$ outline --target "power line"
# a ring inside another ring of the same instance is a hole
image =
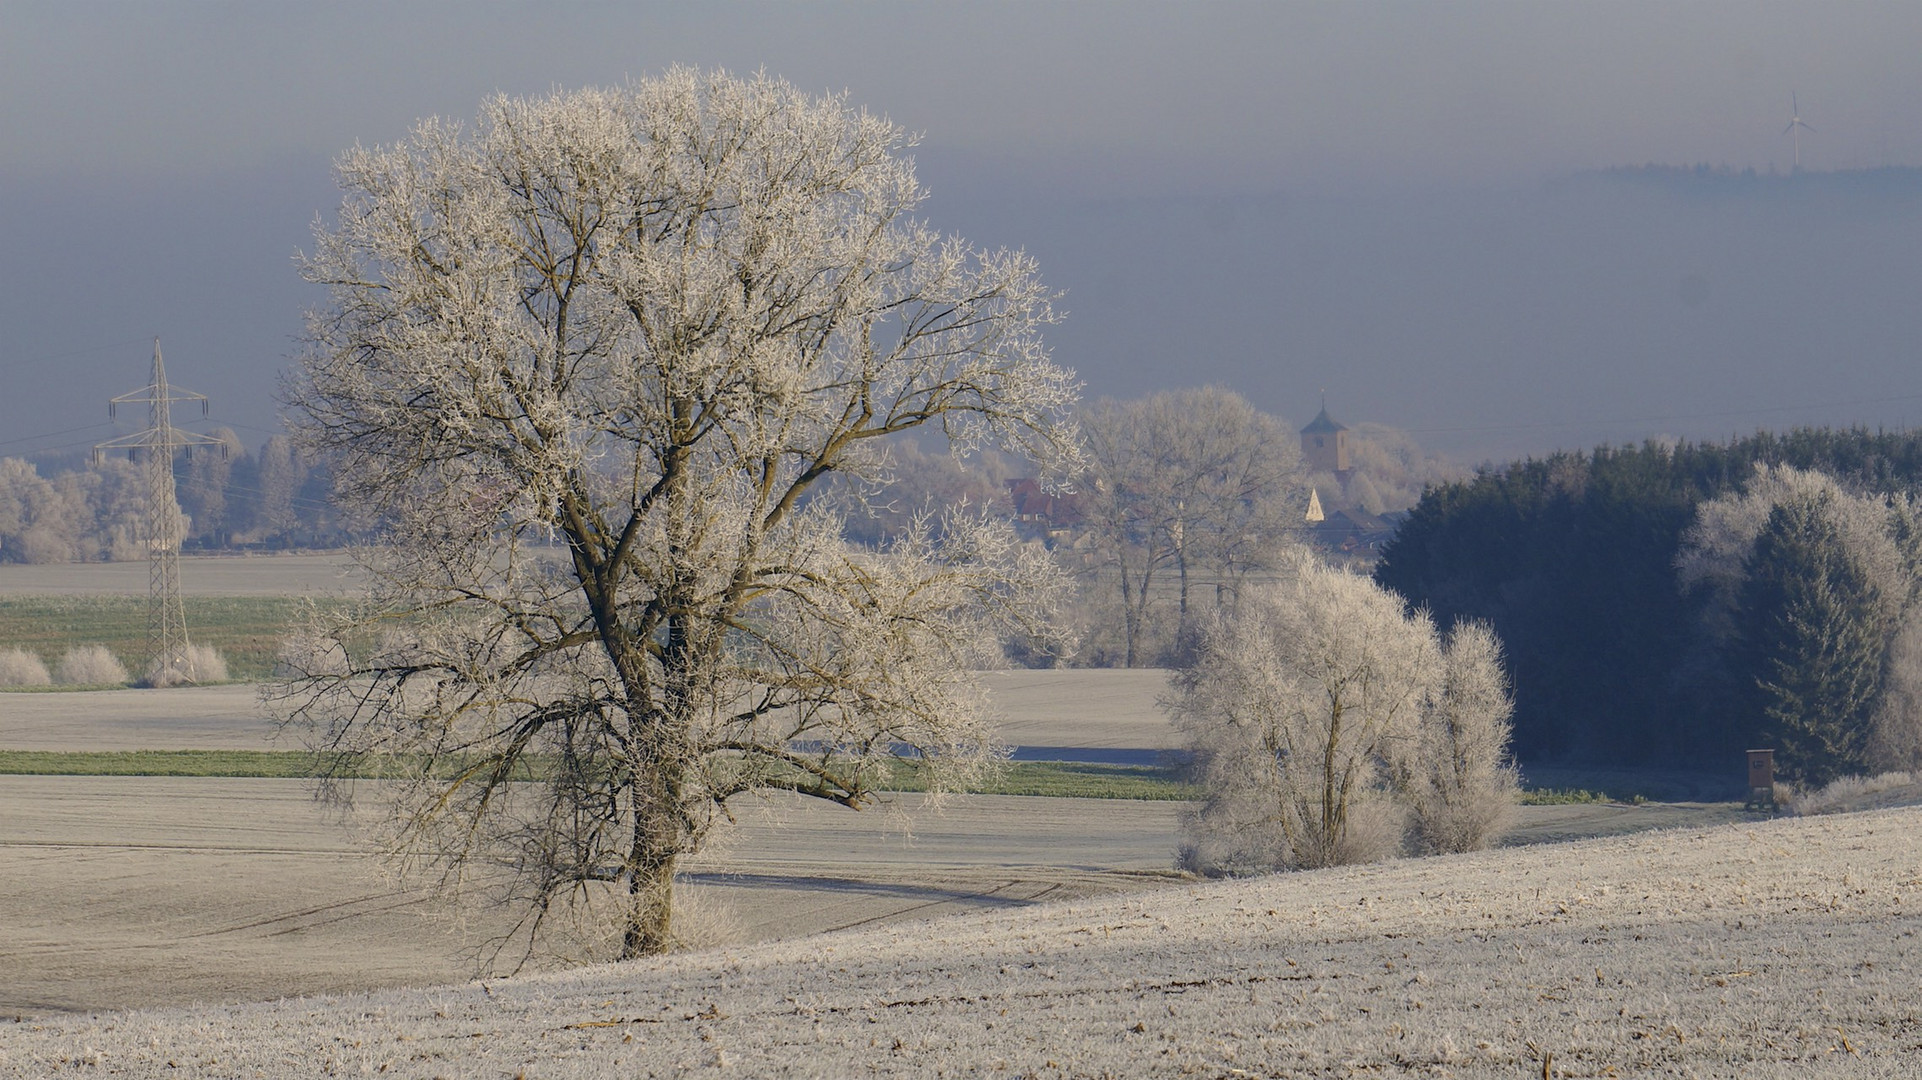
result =
[[[75,350],[67,352],[23,359],[16,358],[13,362],[15,366],[69,358],[127,348],[133,345],[143,344],[147,339],[143,337],[125,341]]]
[[[113,426],[104,422],[76,427],[0,441],[0,447],[2,447],[86,431]],[[84,442],[72,442],[57,446],[43,448],[43,450],[60,449],[69,446],[88,445]]]

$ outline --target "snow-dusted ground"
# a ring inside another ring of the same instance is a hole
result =
[[[247,683],[203,687],[187,686],[164,689],[130,689],[71,692],[13,692],[0,695],[0,749],[40,751],[167,750],[262,750],[299,748],[296,741],[276,746],[273,725],[264,718],[258,687]]]
[[[401,888],[380,873],[377,858],[313,804],[308,783],[289,780],[0,776],[0,1017],[73,1010],[228,1001],[456,981],[474,975],[467,951],[477,938],[499,928],[499,914],[478,906],[451,913],[427,904],[424,892]],[[1036,900],[1138,890],[1169,879],[1178,804],[984,796],[954,800],[937,814],[920,811],[921,796],[905,795],[898,815],[862,813],[792,796],[741,806],[742,824],[711,851],[682,865],[681,884],[693,935],[709,942],[782,939],[856,925],[1027,905]],[[449,913],[470,919],[468,928],[448,924]]]
[[[742,1076],[1277,1076],[1298,1075],[1911,1077],[1922,1067],[1922,808],[1637,834],[1633,836],[1159,890],[704,952],[524,979],[239,1006],[68,1017],[0,1026],[0,1074],[205,1077],[351,1075],[531,1077]]]

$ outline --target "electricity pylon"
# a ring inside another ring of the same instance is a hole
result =
[[[162,686],[198,681],[189,645],[179,581],[178,558],[181,541],[181,515],[176,499],[173,465],[175,448],[208,445],[225,445],[221,440],[171,426],[172,403],[198,401],[205,416],[208,403],[206,396],[168,386],[158,337],[154,343],[151,382],[147,387],[110,399],[109,412],[112,417],[120,404],[147,403],[150,419],[146,430],[95,445],[96,461],[105,450],[128,449],[131,458],[142,461],[146,481],[148,508],[146,540],[150,563],[150,592],[147,623],[149,662],[145,685]]]

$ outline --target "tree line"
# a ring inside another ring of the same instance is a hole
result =
[[[1524,460],[1429,490],[1383,553],[1374,576],[1447,625],[1485,619],[1505,641],[1514,681],[1516,750],[1524,761],[1725,767],[1748,746],[1777,746],[1789,775],[1812,782],[1873,767],[1912,767],[1916,757],[1916,598],[1922,558],[1913,494],[1922,480],[1922,436],[1861,430],[1801,429],[1712,442],[1608,447]]]
[[[193,447],[175,454],[176,501],[183,518],[183,547],[188,549],[273,548],[337,545],[345,538],[329,502],[330,471],[299,453],[285,435],[270,436],[257,450],[249,451],[230,428],[209,430],[220,445]],[[37,564],[145,559],[148,518],[146,484],[140,464],[121,455],[98,460],[55,460],[44,473],[35,462],[20,458],[0,459],[0,562]]]

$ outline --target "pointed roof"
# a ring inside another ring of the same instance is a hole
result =
[[[1345,426],[1333,420],[1328,414],[1324,403],[1318,414],[1307,426],[1302,429],[1303,434],[1330,433],[1346,430]]]
[[[1320,523],[1324,521],[1325,515],[1318,498],[1318,491],[1311,487],[1311,496],[1304,520],[1310,523]]]

